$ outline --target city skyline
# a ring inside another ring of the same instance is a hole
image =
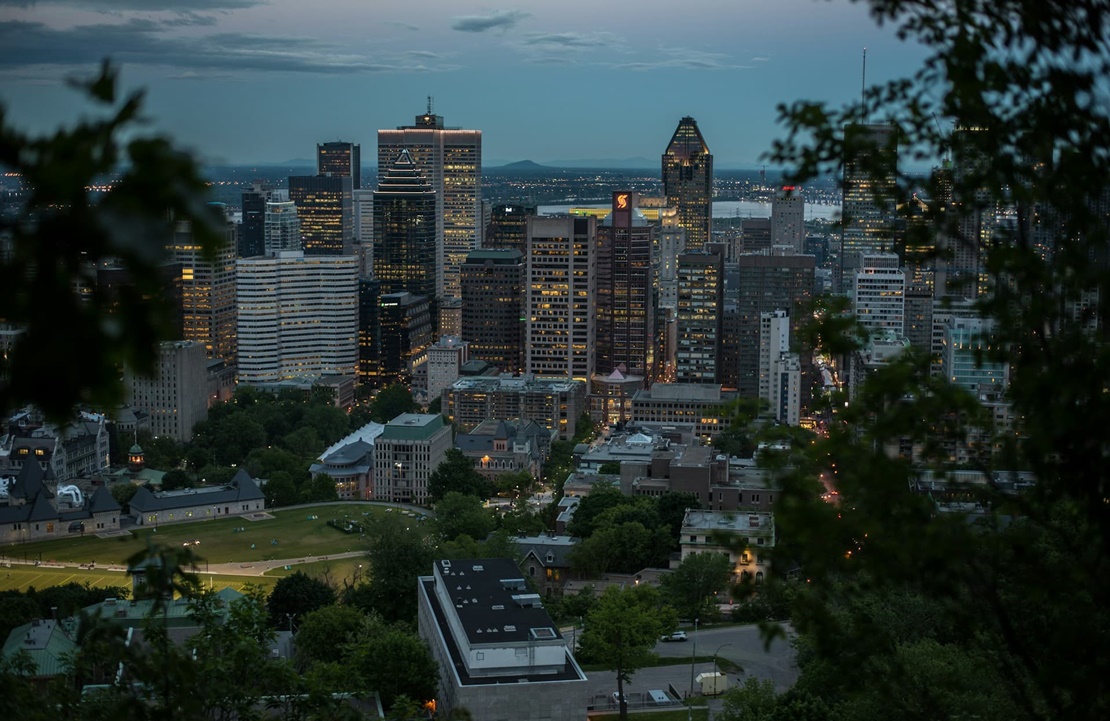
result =
[[[485,136],[484,162],[490,166],[528,159],[542,163],[621,159],[629,167],[652,167],[680,116],[696,117],[721,167],[755,167],[778,134],[775,105],[806,98],[840,104],[859,96],[861,49],[869,47],[869,82],[878,83],[906,73],[920,61],[921,51],[874,26],[863,6],[805,0],[694,1],[679,7],[644,8],[623,0],[608,4],[603,11],[578,0],[553,6],[529,1],[498,6],[431,0],[407,4],[386,0],[371,4],[340,0],[312,7],[287,0],[114,0],[107,11],[88,0],[0,1],[0,99],[17,125],[41,132],[75,120],[83,107],[63,78],[91,75],[106,54],[119,64],[124,88],[146,88],[150,129],[170,134],[210,164],[264,164],[310,157],[315,143],[340,139],[372,146],[375,131],[405,124],[426,108],[428,95],[450,126],[481,129]],[[614,108],[612,119],[600,123],[596,112],[580,112],[591,101]]]

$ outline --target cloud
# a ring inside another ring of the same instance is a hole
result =
[[[40,23],[20,21],[0,21],[0,69],[13,72],[32,66],[93,67],[108,53],[117,64],[172,67],[178,77],[194,77],[188,73],[208,72],[213,74],[238,71],[290,72],[320,74],[341,74],[387,72],[423,72],[454,69],[448,66],[431,67],[400,56],[371,57],[351,53],[315,39],[285,36],[268,36],[237,33],[219,33],[196,37],[177,37],[164,33],[170,24],[147,19],[135,18],[123,23],[84,25],[62,30],[50,28]]]
[[[499,11],[487,16],[465,16],[453,18],[451,28],[457,31],[464,32],[480,33],[493,29],[499,29],[503,31],[511,28],[531,14],[518,10]]]
[[[166,11],[228,10],[245,8],[268,4],[268,0],[0,0],[0,6],[28,7],[38,4],[46,5],[50,4],[88,7],[100,11],[138,10],[151,12]]]
[[[388,21],[383,24],[395,27],[399,29],[415,32],[420,30],[420,27],[415,25],[403,22],[395,21]]]
[[[524,36],[524,45],[528,47],[538,47],[546,49],[567,48],[594,48],[614,46],[624,42],[609,32],[580,33],[576,32],[550,32],[548,33],[531,33]]]
[[[751,58],[749,62],[767,62],[771,59],[769,57],[761,56],[757,56]]]
[[[728,55],[721,53],[714,53],[684,48],[660,48],[660,52],[664,57],[656,60],[644,61],[636,61],[611,65],[615,69],[638,71],[643,71],[668,68],[698,70],[751,69],[755,66],[734,64]]]

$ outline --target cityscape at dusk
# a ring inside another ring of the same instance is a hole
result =
[[[528,0],[497,6],[453,0],[0,0],[0,719],[93,721],[1104,721],[1110,708],[1110,443],[1110,7],[1105,0],[694,0],[671,4]]]

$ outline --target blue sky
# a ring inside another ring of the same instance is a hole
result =
[[[922,50],[895,40],[892,30],[876,28],[862,5],[840,0],[547,0],[497,4],[451,0],[0,0],[0,97],[14,123],[41,132],[78,117],[83,106],[61,80],[67,76],[92,74],[105,54],[119,62],[125,87],[146,87],[151,127],[169,134],[211,163],[253,163],[312,157],[316,142],[342,139],[363,143],[363,158],[373,158],[376,129],[410,123],[430,95],[449,126],[482,129],[486,165],[528,159],[539,161],[660,156],[681,115],[696,117],[719,167],[754,166],[777,134],[775,105],[802,98],[841,102],[859,95],[861,49],[868,47],[868,81],[878,82],[908,74],[921,62]]]

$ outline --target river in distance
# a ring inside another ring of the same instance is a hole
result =
[[[771,204],[752,201],[714,201],[712,213],[714,218],[769,218],[771,214]],[[811,204],[807,203],[805,207],[805,216],[807,220],[817,219],[833,221],[839,219],[840,213],[840,205]],[[574,203],[568,204],[539,205],[537,212],[541,215],[547,215],[567,213],[572,208],[603,208],[611,206],[605,203]]]

